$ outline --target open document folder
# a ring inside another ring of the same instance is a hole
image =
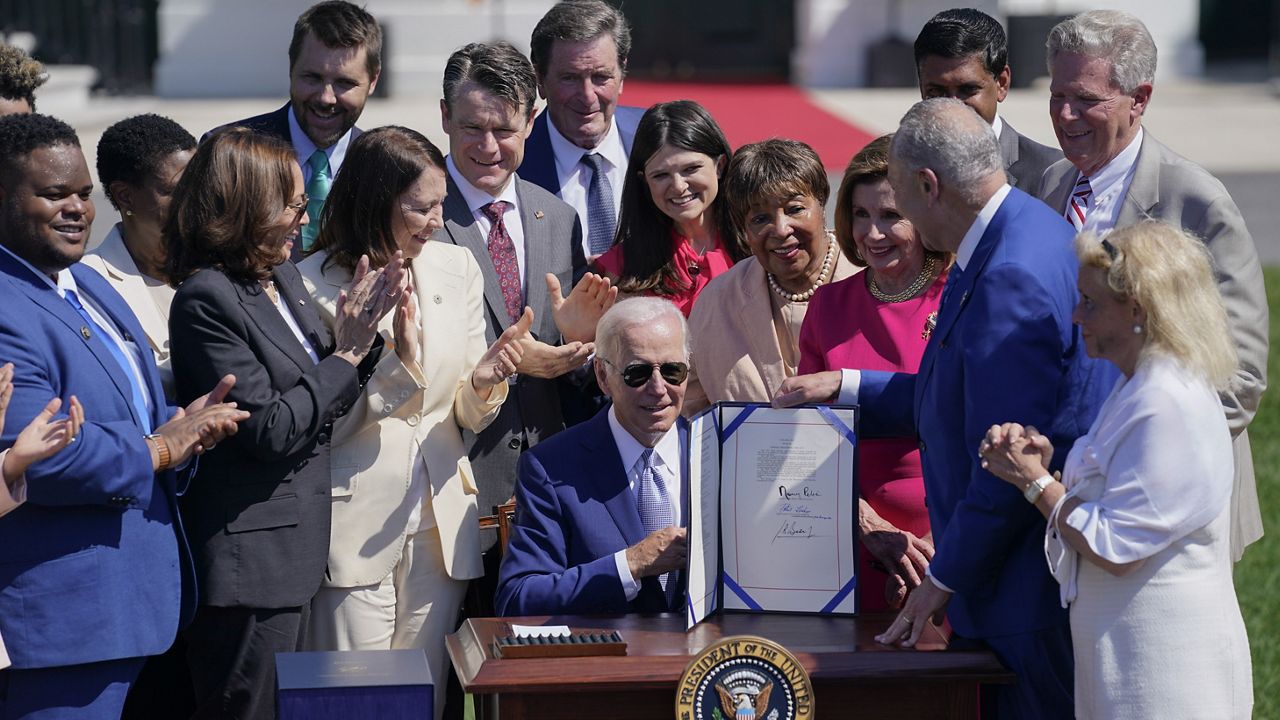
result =
[[[856,610],[857,562],[856,407],[818,406],[778,409],[759,404],[719,403],[691,419],[689,453],[689,548],[687,622],[690,628],[719,609],[853,614]]]

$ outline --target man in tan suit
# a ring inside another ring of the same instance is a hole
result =
[[[1037,195],[1080,229],[1103,233],[1149,218],[1163,220],[1201,237],[1211,254],[1240,362],[1232,389],[1220,397],[1234,438],[1236,478],[1232,496],[1232,554],[1235,559],[1263,533],[1247,430],[1265,389],[1268,348],[1268,307],[1255,246],[1239,210],[1221,183],[1207,171],[1164,146],[1142,128],[1142,119],[1152,95],[1157,52],[1147,28],[1136,17],[1120,11],[1090,11],[1060,23],[1049,35],[1048,56],[1051,79],[1050,116],[1066,158],[1046,170]]]

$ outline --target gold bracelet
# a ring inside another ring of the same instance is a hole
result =
[[[169,469],[171,458],[170,451],[167,442],[163,436],[159,434],[146,435],[145,438],[156,451],[158,460],[158,465],[155,472],[161,472]]]

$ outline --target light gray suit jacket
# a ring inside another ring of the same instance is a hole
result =
[[[509,501],[514,492],[517,464],[522,446],[532,446],[565,427],[560,395],[569,382],[565,377],[550,380],[518,375],[497,418],[478,435],[463,431],[479,492],[478,502],[481,515],[491,514],[493,506]],[[533,335],[552,346],[560,343],[561,338],[554,321],[545,288],[545,274],[554,272],[566,292],[585,270],[580,223],[575,210],[549,192],[516,176],[515,181],[525,239],[525,304],[534,311]],[[444,206],[445,223],[432,240],[448,242],[470,249],[484,277],[484,295],[487,326],[486,341],[490,345],[510,324],[498,276],[487,247],[487,242],[451,175],[447,175],[448,191]],[[487,550],[497,538],[490,531],[482,539],[482,548]]]
[[[1186,160],[1145,132],[1132,181],[1117,218],[1116,227],[1124,227],[1148,218],[1166,221],[1200,237],[1209,249],[1240,362],[1232,390],[1220,395],[1234,440],[1236,472],[1232,501],[1232,555],[1238,560],[1245,547],[1260,538],[1263,532],[1247,429],[1255,414],[1266,386],[1269,316],[1261,268],[1253,241],[1239,210],[1220,181],[1198,165]],[[1037,195],[1058,212],[1065,213],[1070,192],[1077,179],[1077,169],[1066,159],[1046,170]]]
[[[1002,117],[1002,128],[998,141],[1009,184],[1029,194],[1035,194],[1044,171],[1055,163],[1063,159],[1063,153],[1058,149],[1043,145],[1019,133],[1006,119]]]

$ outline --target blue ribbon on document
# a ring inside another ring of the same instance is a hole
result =
[[[815,408],[819,413],[827,422],[831,426],[839,432],[855,447],[857,447],[857,437],[855,432],[846,425],[830,407],[823,405],[816,405]]]
[[[731,590],[736,595],[752,610],[761,611],[762,607],[740,586],[726,573],[722,573],[722,578],[725,586]]]
[[[757,405],[749,405],[741,408],[741,411],[728,425],[724,427],[721,433],[721,442],[727,440],[747,419],[755,410],[763,406]]]

